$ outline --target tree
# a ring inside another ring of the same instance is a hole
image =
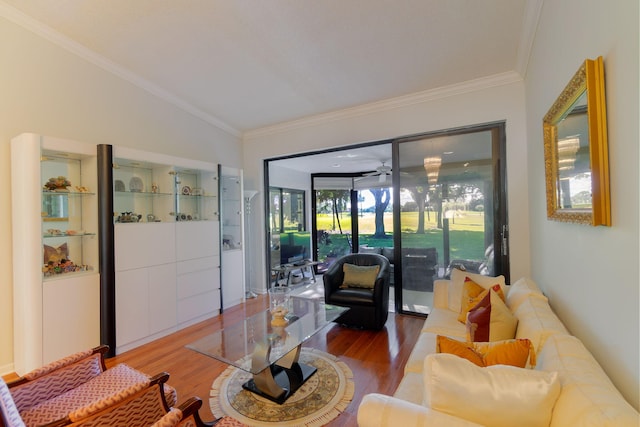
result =
[[[407,188],[418,208],[418,223],[417,227],[416,234],[425,234],[425,223],[424,216],[426,201],[427,199],[428,187],[420,186],[415,187]]]
[[[390,192],[388,188],[379,188],[375,189],[368,189],[373,194],[375,201],[375,232],[372,238],[383,238],[388,237],[385,232],[384,219],[384,213],[389,205],[390,199]]]
[[[343,234],[340,222],[340,214],[345,209],[350,198],[350,194],[349,190],[318,190],[316,193],[316,200],[319,205],[329,205],[331,209],[333,222],[332,229],[334,232],[337,224],[340,234]]]

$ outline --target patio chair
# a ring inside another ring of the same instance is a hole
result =
[[[386,257],[376,254],[351,254],[339,258],[323,275],[326,303],[341,306],[349,307],[349,311],[339,317],[335,322],[350,326],[377,330],[382,329],[388,317],[390,269],[390,263]],[[372,287],[361,287],[343,286],[345,275],[343,269],[343,264],[352,264],[358,266],[380,266],[379,270]]]

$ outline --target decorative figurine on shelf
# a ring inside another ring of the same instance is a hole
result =
[[[140,221],[142,217],[142,215],[131,212],[124,212],[120,215],[116,217],[116,222],[121,223],[136,223]]]
[[[63,243],[62,245],[55,247],[44,245],[44,262],[42,270],[44,276],[51,276],[60,274],[91,270],[91,267],[85,265],[81,266],[77,265],[69,259],[67,243]]]
[[[72,185],[70,181],[64,176],[55,177],[49,178],[48,182],[44,184],[45,189],[49,191],[68,191],[67,187]]]
[[[153,193],[157,193],[159,192],[159,188],[157,184],[155,183],[153,183],[151,187],[151,192]]]

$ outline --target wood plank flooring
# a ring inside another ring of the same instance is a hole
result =
[[[347,328],[334,324],[328,325],[306,342],[303,346],[319,349],[334,355],[347,364],[354,373],[355,391],[353,400],[346,411],[328,425],[333,426],[356,426],[357,409],[363,396],[368,393],[375,392],[392,395],[402,377],[403,368],[424,322],[424,318],[389,313],[389,319],[382,331],[366,331]],[[213,420],[209,406],[209,392],[214,379],[227,368],[225,364],[185,348],[187,344],[237,321],[267,308],[269,302],[265,296],[259,296],[244,303],[226,310],[223,314],[107,360],[107,367],[123,362],[150,375],[165,371],[170,374],[169,384],[177,389],[179,403],[192,396],[199,396],[204,401],[200,413],[204,420]]]

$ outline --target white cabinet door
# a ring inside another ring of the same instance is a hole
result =
[[[94,274],[48,281],[44,283],[43,290],[43,360],[44,364],[60,359],[76,352],[87,350],[100,344],[100,305],[99,276]]]
[[[148,268],[149,310],[149,333],[154,334],[171,328],[175,328],[177,316],[176,297],[176,263],[169,263],[167,264]]]
[[[115,265],[116,271],[122,271],[175,262],[176,254],[175,235],[176,231],[174,223],[151,223],[115,224]]]
[[[219,254],[219,221],[187,221],[176,223],[176,244],[177,260],[181,261],[199,258],[210,257]]]
[[[221,262],[222,264],[222,303],[224,309],[234,306],[242,302],[244,295],[244,281],[243,254],[242,250],[227,250],[222,252]]]
[[[145,268],[116,272],[116,334],[117,348],[141,339],[148,335],[149,327],[149,299],[148,270]]]

